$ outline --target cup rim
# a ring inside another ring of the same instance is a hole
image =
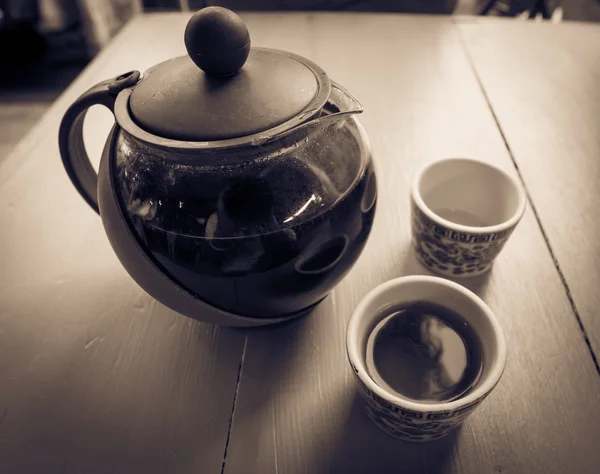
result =
[[[516,226],[524,214],[526,206],[526,197],[523,188],[519,182],[502,169],[496,166],[486,162],[472,158],[465,158],[451,157],[432,161],[424,165],[416,174],[411,187],[411,193],[413,200],[420,210],[430,219],[438,224],[450,229],[471,234],[484,234],[495,233],[510,229]],[[420,193],[420,187],[424,173],[435,166],[448,161],[464,161],[474,163],[488,167],[501,175],[513,183],[518,195],[518,205],[516,211],[510,218],[499,224],[491,226],[484,226],[480,227],[463,225],[445,219],[434,212],[427,206]]]
[[[366,387],[381,398],[393,405],[417,412],[430,412],[451,411],[475,404],[489,394],[498,383],[504,371],[507,355],[507,348],[505,338],[497,319],[490,308],[479,296],[457,283],[438,277],[419,275],[401,277],[388,281],[374,288],[365,295],[354,310],[347,327],[346,344],[347,354],[350,362],[355,368],[355,374]],[[449,402],[433,403],[421,403],[396,396],[386,391],[376,383],[368,374],[365,360],[360,356],[361,350],[358,346],[359,332],[359,324],[366,314],[366,308],[380,295],[393,288],[397,288],[406,284],[419,282],[445,286],[466,296],[477,306],[489,321],[496,342],[497,352],[488,375],[483,382],[464,397]]]

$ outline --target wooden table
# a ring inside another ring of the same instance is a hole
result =
[[[181,317],[152,300],[125,273],[110,248],[99,220],[72,187],[58,157],[57,123],[70,103],[92,84],[131,69],[143,69],[184,51],[182,36],[186,14],[156,14],[135,18],[77,79],[0,167],[0,435],[0,473],[355,473],[600,473],[600,380],[596,356],[600,348],[599,296],[600,268],[598,179],[600,172],[600,27],[593,25],[554,25],[412,16],[353,14],[244,14],[255,45],[280,47],[313,59],[362,101],[366,110],[361,119],[371,139],[379,177],[379,207],[370,240],[357,265],[332,294],[308,317],[280,327],[246,331],[218,328]],[[345,357],[345,327],[355,305],[369,289],[395,276],[425,273],[409,248],[408,186],[415,171],[427,161],[446,156],[471,156],[492,162],[523,179],[530,201],[526,214],[489,275],[461,282],[484,298],[498,316],[509,343],[508,367],[499,386],[456,434],[436,442],[416,446],[397,441],[374,429],[364,414]],[[98,157],[112,118],[103,110],[90,112],[85,129],[88,149]]]

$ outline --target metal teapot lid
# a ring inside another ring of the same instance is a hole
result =
[[[168,60],[148,70],[139,84],[135,86],[130,98],[130,111],[135,122],[148,132],[166,138],[189,141],[216,141],[244,137],[270,130],[277,133],[290,129],[316,115],[322,108],[330,94],[330,80],[324,71],[312,62],[288,52],[263,48],[250,48],[250,38],[246,26],[235,13],[220,7],[207,7],[194,14],[186,26],[185,42],[188,55]]]

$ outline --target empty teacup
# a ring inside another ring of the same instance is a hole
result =
[[[526,203],[525,193],[518,182],[502,170],[489,164],[472,159],[460,158],[449,158],[427,164],[417,174],[412,184],[411,197],[413,243],[419,260],[429,269],[440,274],[457,277],[474,276],[485,272],[490,269],[495,258],[524,214]]]
[[[347,333],[347,354],[361,394],[366,402],[367,414],[376,426],[392,436],[409,441],[429,441],[445,436],[462,423],[467,416],[486,398],[500,380],[506,361],[506,344],[501,328],[489,307],[475,294],[458,284],[438,277],[422,276],[408,276],[389,281],[375,288],[364,297],[355,310],[349,322]]]

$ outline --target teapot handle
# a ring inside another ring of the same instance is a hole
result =
[[[61,122],[59,130],[59,148],[64,167],[74,186],[84,199],[98,214],[99,212],[97,193],[97,186],[98,176],[88,157],[83,140],[83,122],[88,109],[94,105],[104,105],[112,112],[114,112],[114,104],[117,96],[120,91],[137,83],[142,75],[137,71],[131,71],[111,79],[98,83],[80,96],[67,110]]]

